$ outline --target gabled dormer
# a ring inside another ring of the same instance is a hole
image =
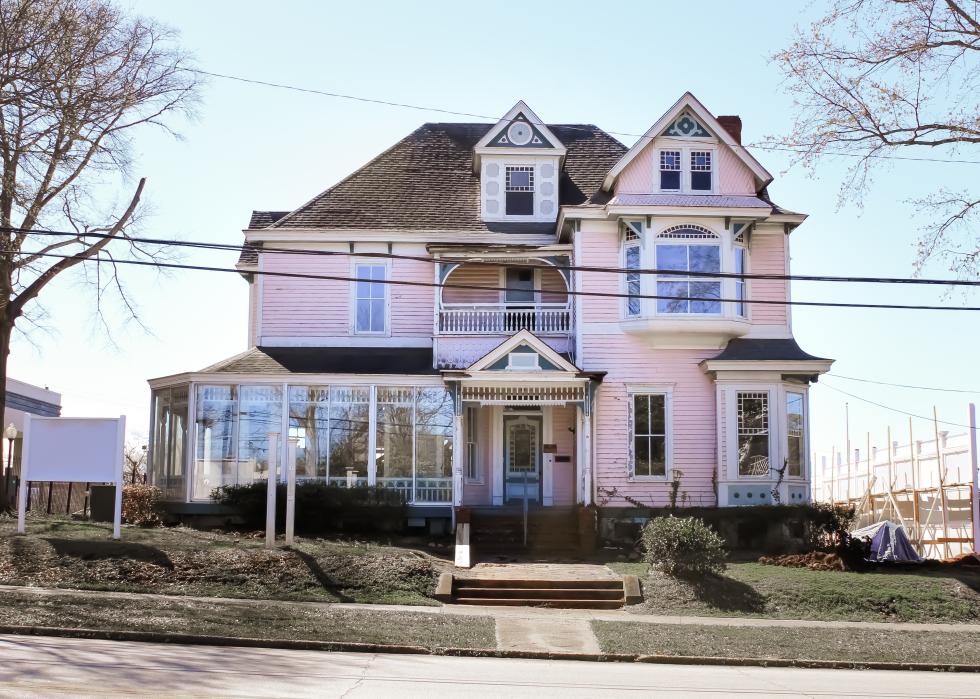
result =
[[[519,102],[501,118],[474,147],[474,170],[481,177],[481,216],[484,221],[527,221],[554,222],[557,217],[559,202],[559,179],[566,148],[549,128],[523,101]]]

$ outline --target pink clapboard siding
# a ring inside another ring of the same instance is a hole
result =
[[[615,230],[601,231],[590,230],[582,235],[581,260],[576,263],[582,265],[604,267],[621,267],[619,233]],[[589,296],[580,296],[579,301],[582,305],[583,322],[607,322],[620,320],[622,313],[621,300],[613,297]],[[621,291],[622,278],[618,275],[596,272],[581,272],[582,292],[616,293]]]
[[[263,280],[261,304],[261,335],[266,336],[344,336],[350,333],[351,282],[340,280],[303,279],[267,276]],[[391,312],[391,335],[396,336],[431,336],[434,296],[432,288],[392,284],[389,288]],[[344,255],[328,256],[278,253],[262,256],[262,269],[267,271],[352,277],[353,271],[350,258]],[[391,279],[398,280],[432,282],[432,265],[421,260],[392,260],[390,270]]]
[[[567,286],[564,279],[559,271],[555,269],[541,269],[540,274],[541,303],[568,303]]]
[[[557,449],[557,455],[570,456],[570,461],[566,463],[555,462],[553,469],[553,501],[555,506],[569,506],[575,503],[575,473],[577,458],[575,451],[575,435],[570,429],[575,429],[576,419],[576,408],[572,406],[554,407],[552,411],[553,427],[553,439]]]
[[[248,347],[255,347],[258,343],[258,331],[257,324],[259,315],[258,288],[258,284],[255,280],[249,283],[249,308],[248,331]]]
[[[620,334],[586,335],[583,341],[587,369],[601,369],[609,371],[597,393],[595,436],[595,473],[599,502],[613,506],[626,505],[623,495],[657,507],[668,503],[670,485],[667,481],[629,480],[627,475],[629,452],[629,405],[628,386],[668,385],[672,387],[672,425],[673,469],[682,471],[680,493],[687,496],[686,504],[712,506],[716,502],[711,478],[716,466],[715,386],[698,365],[702,360],[717,354],[717,350],[653,350],[638,338]]]
[[[645,194],[659,192],[659,184],[656,179],[659,172],[659,165],[657,153],[658,142],[654,141],[640,152],[623,170],[618,177],[615,189],[615,194]],[[718,194],[751,195],[756,193],[754,178],[751,172],[729,147],[718,143],[716,150],[718,163]]]
[[[781,233],[774,234],[755,234],[751,237],[749,255],[749,272],[753,274],[767,274],[782,275],[786,274],[786,245],[787,237]],[[749,298],[764,300],[786,300],[788,291],[787,282],[779,280],[764,280],[754,279],[749,281]],[[750,316],[752,324],[782,325],[787,322],[787,306],[774,304],[751,304],[750,309]]]

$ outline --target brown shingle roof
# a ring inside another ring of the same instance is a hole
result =
[[[429,123],[422,126],[343,180],[294,211],[271,224],[271,228],[340,228],[384,230],[482,231],[548,233],[554,230],[554,224],[485,223],[481,220],[479,176],[472,171],[473,148],[492,126],[488,124],[462,123]],[[628,149],[594,125],[548,125],[567,150],[560,186],[560,204],[604,203],[600,189],[605,174]]]

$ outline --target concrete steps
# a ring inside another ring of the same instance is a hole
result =
[[[449,601],[456,604],[491,606],[520,606],[574,609],[617,609],[623,607],[627,601],[623,579],[587,580],[541,579],[537,580],[523,579],[490,579],[453,577]]]
[[[470,543],[479,551],[492,553],[524,550],[540,553],[569,553],[580,549],[578,522],[574,510],[567,508],[534,508],[528,514],[528,527],[527,546],[524,545],[523,514],[520,509],[508,508],[474,509],[471,513]]]

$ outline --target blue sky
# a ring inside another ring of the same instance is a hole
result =
[[[498,117],[522,98],[546,121],[594,123],[610,131],[642,133],[687,89],[716,114],[741,114],[745,143],[788,131],[793,114],[791,99],[780,89],[781,76],[766,56],[788,43],[794,24],[805,25],[823,3],[701,1],[695,15],[673,3],[529,3],[498,8],[468,3],[189,2],[186,0],[124,3],[177,29],[202,69],[319,89]],[[142,230],[146,235],[238,243],[252,209],[291,209],[321,191],[425,121],[466,121],[471,119],[335,99],[210,78],[196,120],[175,122],[181,141],[151,130],[136,134],[134,176],[146,175],[148,211]],[[118,307],[109,309],[110,338],[92,313],[92,295],[77,273],[57,280],[43,297],[48,330],[14,340],[10,375],[63,392],[66,415],[128,415],[130,432],[146,432],[149,409],[147,378],[200,368],[246,348],[246,283],[237,276],[183,271],[166,275],[132,267],[123,272],[151,334],[126,320]],[[790,165],[784,153],[755,151],[777,178],[770,192],[779,204],[811,216],[791,238],[793,272],[803,274],[910,276],[913,268],[917,220],[906,200],[945,184],[957,186],[977,179],[979,165],[895,162],[881,171],[862,206],[835,207],[847,161],[824,163],[816,176]],[[979,317],[971,313],[795,308],[793,330],[804,350],[837,360],[833,373],[890,382],[980,389],[975,356],[980,343]],[[886,425],[907,426],[907,417],[834,392],[832,386],[901,410],[930,416],[935,403],[941,419],[964,423],[969,395],[906,390],[829,378],[811,392],[812,447],[822,453],[843,440],[844,402],[848,400],[855,443],[862,445],[866,429],[883,438]],[[800,300],[980,304],[980,295],[944,297],[944,289],[795,283],[792,296]],[[232,253],[184,252],[184,262],[232,266]],[[932,424],[915,420],[924,439]],[[935,265],[926,271],[933,276],[949,276]]]

